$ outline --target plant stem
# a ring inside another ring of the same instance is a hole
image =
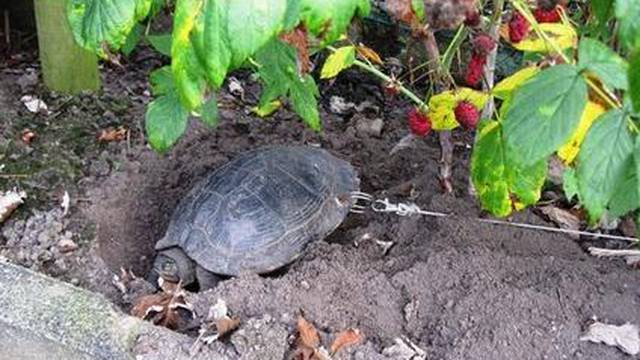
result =
[[[426,112],[428,108],[427,104],[423,101],[414,93],[410,90],[404,86],[399,81],[394,79],[377,69],[374,65],[355,59],[353,64],[363,69],[384,81],[388,83],[392,83],[398,87],[399,91],[405,95],[414,102],[416,103],[421,110]],[[336,52],[338,50],[331,46],[326,47],[332,52]]]
[[[466,37],[468,33],[468,31],[465,25],[460,25],[454,37],[445,51],[442,57],[442,65],[443,71],[449,72],[452,60],[455,53],[458,49]]]
[[[408,89],[396,80],[396,81],[373,66],[361,61],[356,59],[354,62],[355,65],[367,71],[386,82],[391,83],[395,83],[398,87],[399,91],[410,99],[415,103],[416,103],[421,110],[427,112],[428,108],[427,104],[423,101],[414,93]]]

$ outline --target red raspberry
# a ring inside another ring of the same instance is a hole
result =
[[[474,54],[485,57],[496,47],[496,41],[492,37],[485,33],[479,33],[473,40],[473,50]]]
[[[411,131],[414,135],[421,136],[426,136],[431,130],[432,126],[431,119],[427,115],[423,113],[417,108],[413,107],[408,114],[408,119],[409,127]]]
[[[514,12],[508,25],[510,42],[517,43],[521,41],[526,38],[529,33],[530,29],[530,25],[528,22],[520,12]]]
[[[473,87],[477,87],[481,80],[483,75],[483,70],[486,63],[486,56],[482,56],[474,54],[471,59],[468,65],[466,74],[465,75],[465,82],[468,86]]]
[[[534,10],[534,16],[536,20],[540,23],[557,23],[561,21],[561,17],[560,12],[558,8],[553,8],[549,10],[545,10],[544,8],[540,7]]]
[[[472,9],[474,10],[466,11],[465,16],[464,25],[475,28],[479,26],[481,22],[480,14],[477,9]]]
[[[464,128],[469,129],[474,129],[479,121],[480,115],[478,109],[474,105],[467,101],[460,101],[454,110],[456,119]]]

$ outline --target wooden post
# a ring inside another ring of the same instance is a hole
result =
[[[75,43],[66,15],[66,0],[34,0],[39,48],[39,54],[45,85],[51,90],[68,94],[76,94],[82,91],[97,91],[101,85],[97,62],[97,56],[83,49]]]

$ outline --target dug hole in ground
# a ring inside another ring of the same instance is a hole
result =
[[[102,294],[127,313],[137,297],[148,292],[149,288],[119,290],[112,279],[124,268],[143,278],[149,272],[154,243],[163,235],[175,205],[198,180],[242,151],[269,144],[317,144],[357,167],[364,192],[401,201],[413,201],[424,209],[461,214],[461,220],[374,214],[352,214],[329,238],[312,244],[298,261],[270,276],[247,275],[225,281],[213,290],[185,295],[196,316],[193,327],[182,330],[196,339],[198,324],[205,322],[211,308],[221,298],[242,323],[230,337],[210,344],[231,358],[256,359],[285,359],[295,350],[296,322],[300,311],[315,326],[326,348],[342,329],[357,328],[365,338],[360,344],[346,347],[335,355],[335,359],[442,359],[625,359],[629,356],[615,348],[578,340],[593,319],[612,324],[640,323],[640,288],[637,272],[619,260],[595,259],[583,251],[585,243],[563,235],[478,223],[473,218],[483,216],[474,198],[467,194],[468,144],[472,144],[472,135],[457,133],[454,170],[455,194],[443,195],[437,178],[439,149],[435,135],[389,156],[390,149],[407,133],[405,115],[408,105],[399,99],[384,99],[375,81],[350,70],[333,85],[323,84],[321,114],[325,125],[322,133],[311,132],[294,114],[282,109],[269,119],[256,118],[249,110],[257,100],[259,87],[247,77],[239,76],[245,99],[222,92],[219,126],[213,130],[192,122],[186,136],[165,156],[148,149],[143,136],[145,104],[149,102],[147,73],[163,61],[142,50],[134,54],[124,68],[104,66],[104,93],[73,98],[50,95],[37,81],[38,65],[28,55],[0,76],[0,111],[4,172],[28,175],[26,179],[2,179],[3,188],[18,184],[28,192],[27,202],[2,225],[0,255],[12,262]],[[51,114],[32,114],[19,99],[25,95],[36,95],[48,104]],[[339,96],[350,102],[370,104],[340,115],[330,111],[330,96]],[[123,126],[129,133],[119,141],[97,142],[96,136],[101,130]],[[553,226],[528,209],[512,216],[514,221]],[[394,353],[396,339],[412,343],[425,354]],[[67,192],[71,202],[66,215],[59,205]],[[37,137],[26,142],[19,138],[28,127]],[[377,119],[384,121],[381,131],[373,123]]]

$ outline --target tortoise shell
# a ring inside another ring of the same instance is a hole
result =
[[[237,275],[243,272],[266,273],[286,265],[299,257],[310,242],[326,237],[344,220],[352,204],[349,194],[359,189],[359,180],[356,172],[350,164],[333,156],[323,149],[300,146],[273,146],[244,153],[214,171],[190,191],[177,207],[172,217],[166,234],[156,245],[157,251],[177,245],[193,260],[208,271],[224,275]]]

